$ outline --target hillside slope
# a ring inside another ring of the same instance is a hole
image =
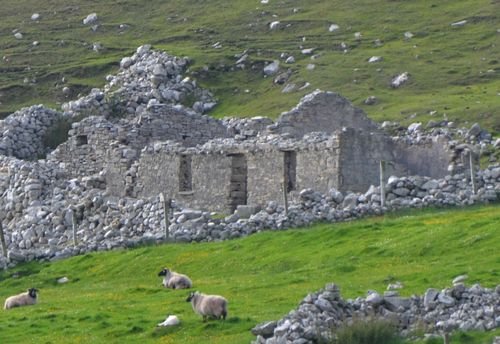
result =
[[[280,318],[294,308],[307,293],[322,288],[327,282],[337,282],[345,298],[364,295],[368,289],[383,291],[389,282],[401,281],[406,287],[400,291],[404,295],[421,294],[429,287],[441,288],[449,286],[454,277],[461,274],[469,274],[468,284],[479,283],[486,287],[494,287],[499,283],[500,263],[498,255],[500,206],[487,206],[464,209],[412,211],[343,224],[322,224],[306,229],[260,233],[247,238],[217,243],[159,245],[119,251],[90,254],[48,264],[31,263],[0,273],[0,300],[34,286],[40,289],[40,303],[35,306],[0,312],[0,338],[3,343],[98,343],[121,342],[202,343],[247,343],[253,338],[249,331],[258,322]],[[229,318],[224,322],[201,323],[201,317],[194,314],[189,304],[184,301],[189,292],[162,289],[158,273],[165,265],[191,276],[198,291],[225,295],[229,300]],[[456,335],[457,343],[481,343],[480,337],[490,344],[495,333]],[[177,314],[182,322],[179,327],[164,329],[154,328],[170,314]],[[58,285],[55,280],[66,275],[71,282]]]
[[[316,88],[340,92],[365,110],[375,120],[394,120],[405,122],[449,119],[467,125],[477,122],[495,132],[500,132],[499,20],[500,6],[497,0],[420,1],[348,0],[325,1],[271,0],[264,5],[257,0],[238,0],[230,1],[158,0],[142,1],[120,0],[105,1],[53,0],[41,6],[38,0],[18,0],[0,6],[0,114],[6,115],[24,106],[42,102],[55,107],[62,102],[76,98],[78,94],[103,85],[105,75],[115,70],[121,58],[131,54],[137,46],[147,43],[174,54],[193,58],[190,74],[203,85],[214,91],[221,104],[212,111],[213,116],[248,116],[263,115],[273,117],[295,105],[302,95]],[[266,62],[279,59],[282,72],[290,68],[291,78],[284,84],[275,84],[272,77],[265,78],[262,70]],[[392,78],[404,72],[409,72],[410,80],[400,88],[390,88]],[[97,23],[85,25],[81,21],[94,11],[99,19]],[[234,64],[245,50],[249,57],[240,69]],[[363,100],[372,95],[379,99],[375,105],[364,105]],[[293,83],[297,88],[290,93],[281,93],[284,86]],[[367,63],[371,56],[382,56],[381,62]],[[301,54],[302,49],[314,48],[313,56]],[[295,56],[295,63],[285,64],[285,56]],[[30,18],[36,12],[41,17],[35,21]],[[269,24],[280,21],[272,31]],[[303,90],[297,89],[306,83],[311,85]],[[16,38],[13,33],[21,33],[23,38]],[[63,87],[70,88],[63,94]]]

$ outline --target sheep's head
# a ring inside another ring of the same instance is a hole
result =
[[[29,296],[33,298],[37,298],[37,293],[39,290],[35,288],[30,288],[28,291]]]
[[[190,302],[195,296],[198,292],[191,292],[188,297],[187,296],[186,302]]]
[[[164,268],[163,270],[159,272],[158,276],[167,276],[169,274],[170,270],[168,268]]]

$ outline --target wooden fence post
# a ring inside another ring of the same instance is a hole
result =
[[[166,200],[163,193],[160,193],[160,202],[162,203],[164,214],[165,235],[165,240],[168,241],[170,236],[169,234],[169,230],[170,222],[169,217],[171,206],[171,204],[172,200],[170,199]]]
[[[8,255],[5,239],[3,229],[2,221],[0,218],[0,238],[2,249],[3,254],[6,259]]]
[[[476,194],[477,191],[476,186],[475,175],[473,157],[473,152],[474,151],[470,150],[469,157],[470,170],[471,184],[473,194]]]
[[[450,333],[446,332],[443,334],[444,344],[448,344],[450,343],[449,338],[449,334]]]
[[[384,207],[385,205],[385,174],[386,162],[383,160],[381,160],[380,163],[380,189],[381,203],[381,207]]]

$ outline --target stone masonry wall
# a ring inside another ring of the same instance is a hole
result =
[[[378,185],[380,176],[379,167],[381,159],[388,162],[394,162],[393,164],[387,164],[386,171],[387,176],[392,175],[404,175],[405,170],[395,162],[395,157],[393,155],[393,145],[391,139],[386,136],[373,133],[368,133],[351,129],[346,129],[341,132],[340,137],[340,153],[339,163],[340,171],[339,175],[340,181],[338,189],[342,191],[362,191],[367,189],[371,185]]]
[[[270,132],[283,134],[288,133],[296,137],[300,137],[307,133],[314,132],[326,132],[331,133],[335,131],[340,130],[344,127],[353,128],[369,131],[373,131],[378,130],[376,124],[367,117],[363,110],[355,107],[345,98],[336,93],[317,90],[303,97],[297,106],[288,112],[283,113],[275,124],[269,127]]]
[[[300,190],[308,188],[313,188],[316,190],[322,190],[319,192],[326,192],[332,188],[338,188],[338,160],[339,156],[337,147],[334,146],[321,149],[314,147],[307,149],[301,150],[297,152],[297,183],[296,190],[300,191]]]
[[[162,104],[156,104],[145,111],[138,117],[130,121],[124,120],[112,121],[101,117],[89,117],[73,125],[69,133],[69,139],[50,154],[49,159],[53,161],[63,162],[73,176],[94,174],[100,172],[104,167],[110,145],[116,141],[128,145],[126,157],[133,159],[138,157],[140,150],[150,143],[156,141],[173,140],[187,146],[201,144],[213,138],[228,136],[227,129],[220,121],[189,111],[185,108]]]
[[[395,160],[400,164],[406,167],[407,171],[407,175],[418,175],[429,176],[435,178],[442,178],[450,173],[448,170],[448,166],[452,159],[452,153],[448,148],[446,139],[437,137],[435,140],[416,145],[409,145],[400,143],[394,148],[395,156]]]
[[[128,185],[134,184],[134,190],[130,195],[137,197],[153,197],[164,191],[166,198],[173,198],[188,207],[228,213],[232,212],[231,201],[235,201],[234,197],[238,194],[238,204],[265,205],[269,200],[283,204],[283,184],[285,168],[285,154],[294,155],[293,163],[289,166],[287,175],[290,182],[287,188],[291,199],[298,197],[298,191],[305,188],[312,188],[325,192],[338,185],[338,136],[318,135],[301,140],[296,140],[277,138],[266,141],[239,142],[232,140],[219,140],[210,141],[204,145],[190,148],[172,142],[156,143],[143,150],[140,157],[132,168],[134,172],[124,171],[122,166],[126,165],[119,152],[116,157],[110,158],[107,168],[109,192],[114,195],[123,195],[123,189],[128,190]],[[246,178],[241,175],[234,176],[235,159],[240,159],[246,167]],[[185,182],[191,187],[182,191],[183,179],[182,174],[190,175]],[[118,181],[125,178],[135,181],[131,182]],[[189,171],[185,169],[189,163]],[[246,202],[244,195],[246,190]]]
[[[248,204],[257,205],[266,204],[267,201],[272,200],[281,200],[283,196],[282,192],[284,163],[283,152],[278,150],[267,150],[263,151],[251,152],[248,156]]]
[[[137,193],[139,197],[150,197],[163,192],[166,198],[172,198],[190,208],[210,209],[216,211],[224,212],[228,201],[230,178],[230,157],[222,153],[216,153],[208,155],[200,154],[191,154],[187,151],[181,154],[167,150],[161,151],[151,149],[143,152],[138,164],[137,179]],[[191,159],[191,181],[192,189],[183,191],[179,190],[179,176],[181,155],[189,155]],[[110,190],[115,193],[120,190]]]

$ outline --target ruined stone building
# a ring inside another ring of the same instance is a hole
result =
[[[428,142],[422,145],[408,145],[395,142],[377,127],[361,110],[354,107],[346,99],[335,93],[316,91],[302,99],[298,106],[281,116],[276,122],[262,129],[261,121],[256,120],[252,131],[252,120],[246,120],[246,135],[236,128],[229,128],[221,121],[189,112],[181,108],[163,104],[149,107],[143,114],[131,121],[120,120],[113,122],[102,117],[91,117],[73,125],[68,141],[51,154],[50,159],[61,162],[73,176],[104,173],[109,194],[119,196],[152,197],[162,193],[188,207],[224,212],[231,212],[240,204],[263,205],[272,200],[282,202],[284,186],[291,199],[308,187],[324,193],[333,187],[341,191],[365,191],[370,185],[379,183],[379,161],[389,161],[387,175],[424,175],[436,178],[446,176],[452,156],[446,145],[438,141]]]

